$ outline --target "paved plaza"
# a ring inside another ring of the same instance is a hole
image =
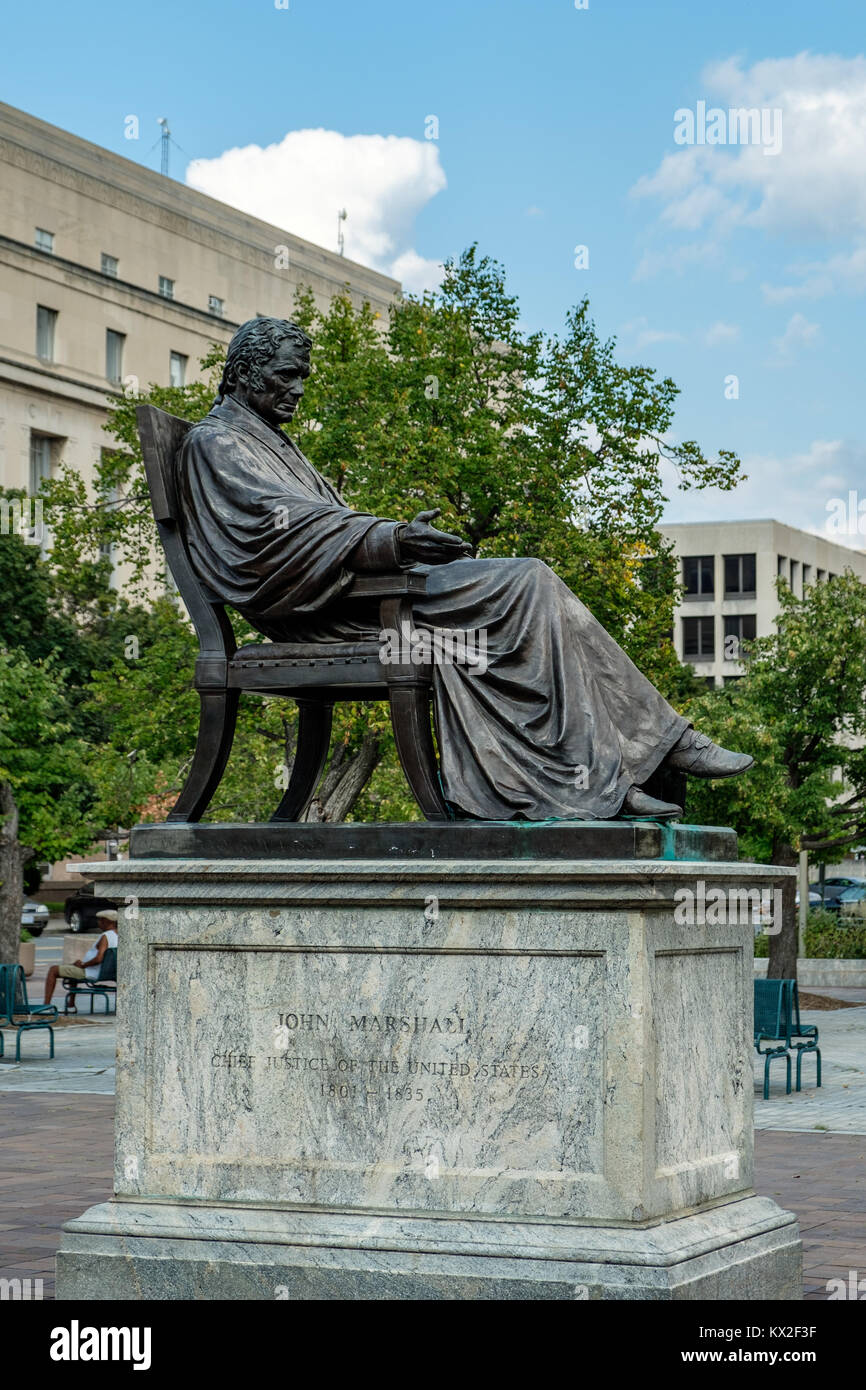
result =
[[[22,1062],[14,1063],[14,1034],[6,1030],[6,1057],[0,1061],[0,1111],[4,1140],[0,1152],[0,1278],[41,1278],[43,1298],[53,1297],[54,1259],[62,1223],[112,1195],[115,1022],[86,1016],[56,1027],[54,1062],[48,1060],[47,1033],[25,1034]],[[859,1007],[803,1012],[803,1022],[819,1024],[824,1084],[816,1090],[814,1058],[803,1061],[803,1093],[785,1095],[783,1065],[773,1064],[770,1100],[762,1100],[762,1065],[755,1064],[756,1189],[799,1216],[804,1248],[804,1282],[806,1299],[826,1299],[828,1279],[866,1276],[866,1003],[858,1003],[866,991],[824,990]],[[39,999],[47,965],[60,957],[62,937],[52,933],[39,941],[37,971],[30,984],[32,998]]]

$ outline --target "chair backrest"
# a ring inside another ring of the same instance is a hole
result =
[[[773,979],[755,979],[754,984],[754,1033],[769,1038],[786,1038],[790,1037],[791,1021],[791,980]]]
[[[117,948],[108,947],[105,951],[101,962],[98,977],[98,981],[107,980],[117,982]]]
[[[194,572],[184,539],[182,514],[176,483],[176,460],[191,423],[169,414],[151,405],[139,405],[136,412],[151,505],[170,572],[188,610],[199,640],[200,652],[198,674],[207,675],[208,663],[226,662],[236,651],[234,634],[223,603],[207,589]],[[220,672],[214,666],[213,675]]]
[[[30,1013],[30,1008],[27,992],[26,978],[23,967],[19,964],[6,966],[6,1015],[11,1019],[13,1015],[26,1015]]]
[[[0,964],[0,1020],[7,1019],[11,1024],[11,1015],[9,1011],[10,1000],[9,995],[9,987],[13,980],[16,967],[11,964]]]

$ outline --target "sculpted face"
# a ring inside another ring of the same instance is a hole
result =
[[[310,355],[288,340],[280,342],[274,354],[260,367],[261,385],[254,389],[246,382],[239,380],[233,392],[236,398],[256,412],[272,425],[277,426],[291,419],[304,392],[304,383],[310,372]]]

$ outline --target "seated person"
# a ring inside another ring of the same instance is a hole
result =
[[[118,913],[114,910],[101,910],[97,917],[97,927],[102,933],[96,944],[79,960],[70,965],[51,965],[46,978],[44,1001],[46,1005],[51,1003],[52,997],[58,978],[71,980],[95,982],[99,977],[101,963],[106,951],[111,948],[117,949],[118,939],[117,925]]]

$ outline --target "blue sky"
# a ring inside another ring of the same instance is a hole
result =
[[[427,3],[391,0],[290,0],[286,10],[267,0],[193,0],[181,7],[158,0],[141,7],[87,1],[7,10],[1,63],[2,100],[157,169],[158,116],[168,116],[175,140],[171,173],[196,185],[333,247],[338,206],[346,204],[347,251],[420,285],[435,272],[435,264],[473,241],[505,263],[528,327],[557,329],[568,306],[587,293],[600,331],[618,338],[622,358],[655,366],[681,386],[676,434],[742,453],[751,481],[732,495],[672,495],[668,516],[677,520],[771,515],[808,530],[824,529],[829,500],[861,487],[866,459],[860,324],[866,276],[866,67],[861,0],[793,0],[761,6],[750,0],[698,7],[693,0],[593,0],[581,11],[569,0],[439,0]],[[781,150],[767,155],[759,145],[677,145],[674,113],[703,101],[723,111],[741,106],[781,111]],[[139,140],[124,139],[124,117],[139,116]],[[574,246],[589,247],[589,269],[574,268]],[[438,140],[425,140],[425,117],[438,117]],[[738,377],[738,398],[725,398],[725,378]]]

